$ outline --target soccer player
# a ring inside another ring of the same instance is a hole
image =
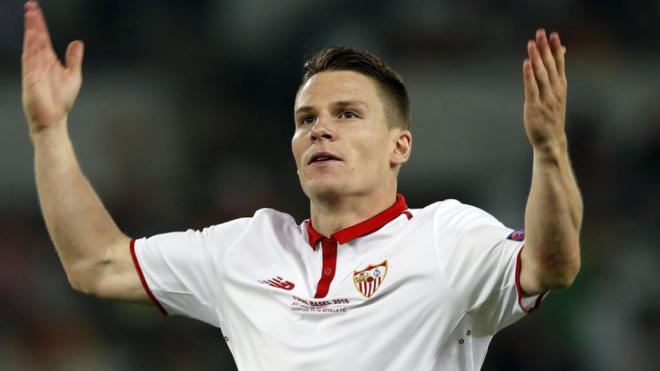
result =
[[[248,217],[230,221],[198,231],[173,232],[135,240],[120,231],[81,171],[67,131],[67,116],[81,87],[82,41],[70,43],[63,66],[53,51],[43,14],[35,1],[25,4],[25,30],[22,63],[23,103],[35,155],[36,181],[44,218],[71,285],[78,291],[102,298],[154,303],[162,313],[186,315],[222,329],[239,370],[342,370],[365,369],[392,370],[479,370],[493,334],[538,307],[545,292],[571,286],[580,267],[579,234],[582,216],[581,197],[570,166],[564,127],[567,87],[563,47],[557,34],[539,30],[527,46],[528,56],[522,66],[525,93],[524,124],[533,152],[533,172],[525,216],[525,232],[513,231],[482,210],[453,200],[440,201],[421,209],[408,209],[403,195],[397,194],[397,174],[411,154],[412,136],[409,130],[409,105],[406,89],[398,75],[374,55],[347,48],[328,48],[306,62],[304,78],[294,101],[295,130],[291,144],[302,189],[310,201],[310,218],[298,225],[289,215],[265,208]]]

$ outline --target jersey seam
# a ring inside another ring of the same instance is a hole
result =
[[[434,246],[437,256],[436,262],[444,275],[447,276],[447,272],[440,264],[440,254],[438,250],[439,248],[437,241],[437,237],[435,232],[435,228],[433,230]],[[461,242],[466,234],[468,230],[467,226],[463,226],[460,230],[460,235],[455,241],[455,248],[460,245]],[[467,298],[462,298],[463,307],[467,309],[463,313],[470,313],[472,308],[469,308]],[[436,223],[435,224],[435,220],[438,216],[437,210],[434,214],[434,221],[433,226],[435,227]],[[466,224],[470,225],[472,221],[471,221]]]
[[[252,217],[247,217],[244,219],[248,219],[247,225],[234,241],[225,249],[221,256],[220,264],[213,266],[214,271],[220,282],[224,283],[227,276],[227,272],[230,267],[226,264],[227,257],[251,229],[258,217],[263,217],[259,214],[263,214],[269,211],[279,214],[283,214],[276,210],[267,208],[256,210]],[[226,324],[231,328],[231,324],[227,324],[222,313],[219,303],[214,303],[214,307],[219,318],[219,322],[224,329]],[[220,284],[219,290],[224,291],[224,284]]]
[[[463,311],[462,314],[452,326],[451,331],[447,332],[447,337],[442,343],[438,344],[438,347],[430,364],[430,370],[434,369],[439,359],[440,354],[450,339],[451,335],[467,314],[469,312]],[[433,214],[433,218],[431,227],[432,229],[432,233],[434,252],[436,256],[435,261],[440,274],[446,277],[447,273],[443,266],[441,265],[440,260],[440,255],[436,232],[435,228],[438,215],[437,208]],[[463,307],[466,308],[467,304],[463,299]]]
[[[498,294],[504,290],[506,288],[510,288],[511,286],[515,286],[515,279],[514,281],[514,285],[509,284],[505,286],[500,286],[497,291],[492,292],[484,301],[485,302],[493,296],[493,295]],[[476,303],[473,305],[469,307],[471,308],[468,308],[467,313],[471,313],[479,309],[479,305]],[[503,239],[494,244],[497,245],[501,243],[506,243],[506,237]],[[515,253],[517,254],[514,254],[514,260],[517,255],[519,253]],[[514,265],[514,276],[516,267]],[[465,233],[461,236],[461,240],[465,234]],[[502,248],[504,248],[503,245]],[[464,231],[465,232],[468,230]],[[467,307],[467,302],[466,305]]]
[[[233,250],[238,243],[248,232],[252,226],[256,217],[253,214],[253,217],[249,218],[247,225],[243,231],[224,251],[221,255],[221,259],[220,264],[217,265],[213,264],[212,267],[215,275],[221,283],[219,286],[218,290],[224,292],[224,288],[223,284],[226,273],[223,274],[224,269],[219,268],[226,268],[226,258],[232,249]],[[224,317],[220,308],[220,304],[216,302],[213,307],[216,311],[219,321],[220,327],[223,328],[226,323]]]
[[[522,305],[521,300],[522,299],[521,294],[518,290],[518,284],[517,286],[515,277],[514,276],[514,283],[501,286],[495,291],[490,294],[482,303],[486,303],[492,298],[497,296],[504,291],[511,289],[512,287],[516,289],[515,307],[521,308],[524,317],[525,316],[535,311],[540,305],[540,299],[544,296],[540,294],[536,301],[535,299],[534,307],[531,311],[527,311]],[[516,260],[514,270],[514,275],[517,275],[516,271],[517,269],[518,260],[517,258],[521,251],[520,251],[524,245],[524,243],[516,252],[514,255]],[[501,324],[507,321],[499,321],[496,325],[497,330],[489,334],[493,336],[503,328],[500,328]],[[482,309],[476,306],[470,310],[466,313],[470,315],[480,309]]]
[[[514,279],[514,283],[512,284],[508,283],[504,286],[500,286],[496,291],[494,291],[489,295],[487,297],[483,302],[482,304],[488,302],[493,296],[497,296],[498,295],[502,292],[512,287],[516,287],[515,280],[515,276]],[[480,309],[478,305],[475,304],[475,305],[466,312],[470,314]],[[516,291],[516,305],[518,305],[519,301],[517,290]],[[514,256],[516,260],[518,255],[520,251],[518,249],[514,255]],[[515,272],[516,268],[514,265],[514,277],[516,273]],[[517,265],[517,261],[513,264]]]
[[[447,336],[444,342],[441,343],[436,351],[432,360],[431,367],[430,369],[433,370],[433,369],[437,363],[438,362],[440,353],[444,350],[446,345],[449,341],[451,336],[454,332],[459,324],[461,323],[468,313],[464,311],[463,313],[453,325],[451,328],[451,330],[447,332]]]
[[[201,242],[204,258],[204,264],[211,269],[214,276],[219,278],[218,272],[215,264],[212,264],[213,261],[212,256],[208,247],[208,243],[206,238],[202,238],[200,244]],[[220,314],[219,306],[217,303],[217,298],[213,298],[214,299],[209,306],[208,302],[207,305],[215,314],[217,318],[218,322],[218,327],[221,327],[224,322],[223,318]],[[211,287],[210,290],[214,291],[220,289]],[[205,232],[202,232],[202,237],[204,237]]]

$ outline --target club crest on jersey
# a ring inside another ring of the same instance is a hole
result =
[[[355,286],[359,292],[367,298],[370,298],[379,288],[386,276],[388,267],[387,260],[377,265],[370,265],[365,269],[358,271],[354,271],[353,275],[353,279]]]

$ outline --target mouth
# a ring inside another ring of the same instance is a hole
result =
[[[324,163],[334,161],[342,161],[339,157],[332,154],[328,152],[318,152],[311,156],[310,161],[309,159],[308,165],[311,165],[315,163]]]

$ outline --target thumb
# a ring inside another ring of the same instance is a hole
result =
[[[81,40],[77,40],[70,43],[67,48],[66,53],[66,66],[68,70],[77,74],[81,74],[81,69],[84,52],[84,44]]]

